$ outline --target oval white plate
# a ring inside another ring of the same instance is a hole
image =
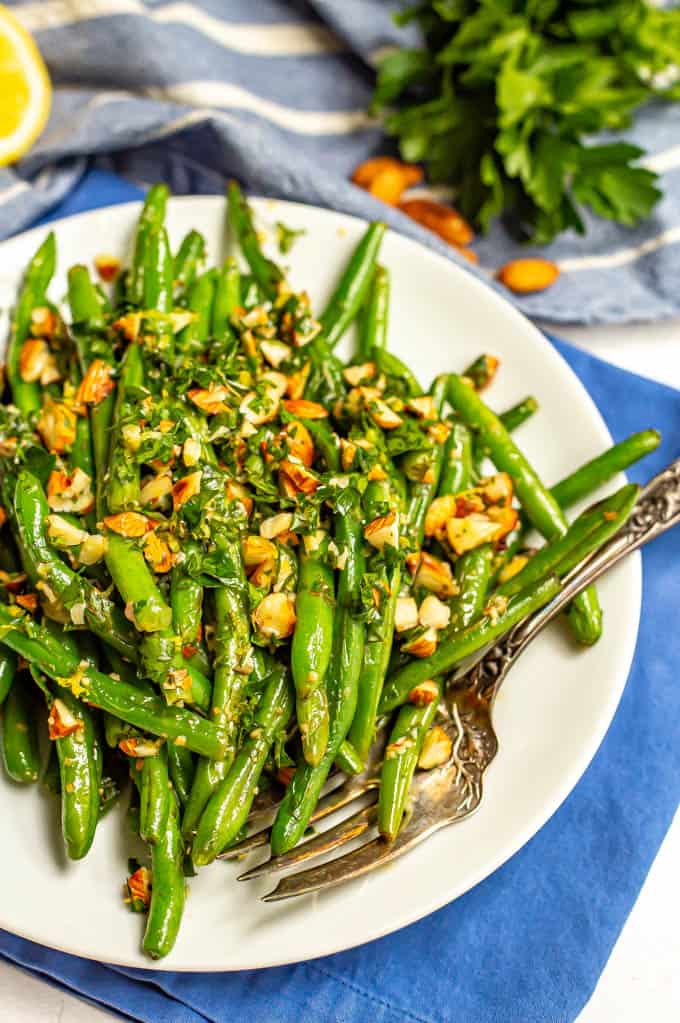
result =
[[[392,866],[325,895],[266,905],[257,898],[273,887],[272,881],[236,883],[237,867],[218,863],[192,880],[184,921],[173,954],[153,968],[172,970],[238,970],[296,962],[356,946],[407,925],[462,894],[502,864],[540,828],[570,792],[597,749],[612,718],[626,680],[635,647],[641,595],[640,561],[637,555],[619,566],[599,587],[605,614],[605,635],[593,649],[576,649],[557,624],[526,653],[498,698],[495,720],[501,749],[488,774],[484,804],[476,816],[439,834]],[[548,484],[554,482],[610,443],[610,436],[592,401],[565,362],[525,318],[473,276],[415,243],[391,232],[385,239],[381,258],[392,274],[390,348],[409,362],[423,383],[445,369],[461,370],[481,351],[499,356],[503,367],[487,398],[499,411],[531,393],[537,397],[542,409],[521,431],[521,443]],[[93,848],[84,863],[66,863],[59,837],[56,803],[36,787],[29,791],[0,780],[0,819],[6,822],[0,847],[0,876],[7,879],[0,902],[0,926],[38,942],[86,957],[141,968],[151,964],[138,952],[143,920],[127,911],[120,895],[131,843],[121,808],[102,821]],[[260,200],[255,204],[264,225],[279,220],[306,231],[288,256],[293,282],[310,292],[315,310],[320,309],[365,225],[357,219],[298,204]],[[139,206],[130,204],[86,213],[52,225],[58,237],[59,272],[50,292],[56,301],[65,294],[65,270],[75,262],[90,262],[100,252],[127,254]],[[212,261],[224,257],[225,209],[220,197],[186,197],[170,201],[167,222],[173,247],[191,226],[206,234]],[[5,311],[0,337],[6,337],[6,310],[14,300],[21,271],[46,231],[43,227],[0,245],[0,305]]]

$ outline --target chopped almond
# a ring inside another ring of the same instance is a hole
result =
[[[444,599],[451,597],[457,592],[457,587],[449,564],[424,551],[419,554],[409,555],[406,560],[406,565],[414,577],[414,586],[422,587]]]
[[[193,467],[200,461],[201,453],[201,444],[198,439],[192,437],[185,439],[182,450],[182,455],[183,461],[186,467]]]
[[[31,313],[31,331],[35,337],[52,338],[55,334],[59,325],[59,320],[54,311],[47,306],[41,306],[33,309]]]
[[[161,473],[147,479],[142,486],[140,492],[140,503],[144,506],[149,505],[156,508],[164,498],[172,492],[172,476],[168,473]]]
[[[437,683],[433,680],[425,680],[417,685],[408,693],[408,701],[417,706],[425,706],[431,704],[438,697],[439,689]]]
[[[25,594],[20,594],[15,597],[16,603],[25,610],[31,613],[36,613],[38,606],[38,598],[36,593],[29,593]]]
[[[399,543],[399,521],[398,514],[393,511],[384,516],[380,516],[367,524],[364,530],[364,535],[369,544],[378,550],[382,550],[385,545],[388,544],[394,547],[398,547]]]
[[[53,702],[48,715],[48,732],[50,740],[55,740],[63,738],[74,733],[83,727],[83,722],[72,714],[68,707],[61,700],[57,698]]]
[[[152,740],[141,737],[130,736],[119,741],[118,747],[123,753],[136,759],[143,759],[157,755],[162,744],[162,740]]]
[[[168,316],[173,333],[178,333],[197,319],[197,313],[189,310],[173,310]]]
[[[418,767],[425,770],[429,770],[447,763],[451,756],[453,749],[453,743],[447,732],[440,725],[435,725],[426,734],[418,761]]]
[[[357,445],[352,441],[344,438],[340,438],[341,463],[343,470],[348,471],[352,467],[357,450]]]
[[[88,532],[79,528],[61,516],[55,514],[51,514],[47,516],[48,524],[48,538],[59,547],[69,547],[78,546],[84,542],[89,536]]]
[[[113,391],[115,384],[111,374],[111,367],[101,359],[95,359],[89,367],[79,386],[77,394],[77,400],[79,404],[97,405]]]
[[[371,398],[368,402],[367,409],[372,420],[380,427],[385,430],[391,430],[396,428],[403,423],[403,419],[384,401],[378,398]]]
[[[323,419],[328,417],[328,412],[318,403],[302,399],[290,399],[282,401],[286,411],[300,419],[305,419],[314,420]]]
[[[53,470],[48,480],[47,489],[47,498],[50,509],[56,512],[77,513],[84,513],[92,509],[94,502],[94,496],[91,488],[92,482],[90,476],[83,472],[79,467],[69,474],[61,470]]]
[[[367,479],[371,481],[378,480],[384,480],[388,478],[387,472],[380,466],[376,464],[368,471],[367,475]]]
[[[285,639],[293,633],[296,622],[296,617],[293,605],[288,595],[282,592],[269,593],[258,605],[253,614],[253,623],[257,631],[266,638]]]
[[[402,651],[409,654],[414,657],[423,658],[431,656],[436,649],[438,642],[438,637],[435,629],[429,628],[425,632],[406,643],[401,646]]]
[[[468,245],[474,238],[474,233],[471,227],[463,217],[453,208],[430,199],[410,199],[399,203],[399,209],[408,216],[435,233],[448,243],[456,247]]]
[[[261,378],[266,385],[264,394],[259,394],[255,391],[248,392],[242,400],[239,409],[247,422],[253,426],[261,425],[274,419],[278,412],[280,398],[285,394],[288,384],[287,378],[278,372],[270,371]]]
[[[172,486],[173,509],[176,511],[191,499],[200,493],[202,475],[201,471],[197,471],[186,476],[180,479]]]
[[[396,601],[395,616],[395,630],[399,633],[415,628],[419,623],[418,607],[414,598],[403,596],[399,596]]]
[[[295,462],[290,459],[284,459],[280,461],[279,472],[279,476],[283,475],[286,479],[294,488],[296,493],[310,494],[316,491],[319,486],[319,478],[302,464]]]
[[[150,904],[151,897],[152,879],[151,871],[146,867],[142,866],[127,878],[125,892],[125,901],[131,904],[133,909],[138,912],[147,910]]]
[[[242,542],[242,552],[244,563],[246,569],[252,568],[268,561],[274,562],[276,559],[276,547],[271,540],[259,535],[247,535]]]
[[[308,361],[302,366],[300,370],[288,375],[286,392],[289,400],[297,401],[302,399],[306,385],[311,369],[311,363]]]
[[[115,256],[108,254],[100,254],[95,257],[94,262],[95,268],[101,280],[106,283],[110,283],[116,279],[121,270],[121,261]]]
[[[348,384],[352,387],[356,387],[369,380],[375,376],[376,368],[375,363],[371,362],[362,364],[349,366],[343,371],[343,375]]]
[[[154,523],[146,516],[137,512],[124,512],[104,517],[104,524],[109,530],[126,538],[138,538],[143,536],[154,529]]]
[[[261,536],[266,539],[272,540],[290,530],[293,520],[293,515],[289,512],[283,512],[265,519],[261,522],[259,531]]]
[[[422,626],[426,628],[433,628],[438,631],[446,628],[449,624],[451,616],[450,608],[444,603],[434,594],[430,594],[422,601],[419,611],[419,621]]]
[[[286,443],[292,457],[300,460],[304,466],[309,467],[312,465],[314,454],[314,445],[312,437],[309,431],[302,422],[296,420],[286,425],[284,432]]]
[[[446,535],[451,546],[458,556],[485,543],[495,541],[499,535],[499,529],[497,524],[491,521],[486,513],[474,512],[466,516],[451,518],[446,525]]]
[[[113,323],[113,329],[121,332],[127,340],[133,343],[136,342],[139,335],[142,318],[142,314],[137,312],[130,312]]]
[[[407,409],[420,418],[426,420],[433,420],[437,418],[437,415],[433,399],[430,395],[424,395],[416,398],[411,398],[406,404]]]
[[[188,390],[188,396],[193,403],[207,415],[214,415],[226,411],[227,407],[226,401],[229,393],[227,388],[223,385],[213,385],[209,388],[196,388]]]
[[[54,454],[61,454],[68,450],[74,442],[76,435],[77,417],[75,412],[65,403],[55,401],[48,395],[45,399],[38,421],[37,428],[47,449]]]
[[[274,340],[268,341],[264,340],[260,342],[260,349],[266,361],[276,369],[285,361],[290,358],[292,351],[290,346],[282,342]]]
[[[99,534],[93,534],[88,536],[86,540],[81,545],[78,556],[79,562],[84,565],[92,565],[97,563],[105,557],[108,547],[108,543],[107,538]]]
[[[21,379],[26,382],[36,382],[40,380],[49,363],[51,356],[49,346],[45,340],[37,338],[29,338],[22,343],[19,358],[19,371]]]
[[[155,532],[151,532],[147,534],[144,545],[144,557],[150,565],[155,573],[161,574],[166,573],[172,568],[175,560],[166,542],[157,536]]]

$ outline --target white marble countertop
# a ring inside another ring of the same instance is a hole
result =
[[[677,877],[677,866],[680,861],[680,812],[659,853],[637,902],[615,947],[594,994],[576,1023],[638,1023],[643,1018],[657,1023],[676,1023],[680,1018],[680,931],[676,923],[680,917],[680,888]],[[560,327],[556,333],[608,361],[676,387],[680,387],[680,320],[663,324],[606,328]],[[0,961],[0,1017],[4,1023],[97,1023],[113,1016]]]

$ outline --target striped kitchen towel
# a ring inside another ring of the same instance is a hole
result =
[[[382,0],[200,0],[189,2],[128,0],[38,0],[9,4],[16,15],[35,36],[49,66],[56,92],[49,126],[30,155],[16,167],[0,169],[0,238],[20,230],[64,197],[93,159],[141,183],[164,178],[176,192],[220,192],[227,176],[236,175],[251,191],[322,205],[370,218],[381,217],[394,227],[457,259],[456,254],[429,232],[355,187],[347,180],[354,166],[367,156],[388,149],[380,128],[366,113],[373,86],[376,54],[397,42],[413,44],[413,29],[396,29],[390,15],[400,4]],[[648,221],[633,230],[591,217],[585,239],[566,234],[541,253],[559,263],[563,274],[548,291],[515,300],[528,315],[557,322],[593,323],[659,319],[680,314],[680,105],[647,107],[628,136],[648,151],[647,165],[661,173],[664,198]],[[530,249],[519,249],[498,226],[476,243],[481,273],[490,277],[495,266]]]

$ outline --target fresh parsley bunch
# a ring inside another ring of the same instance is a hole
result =
[[[380,66],[373,108],[387,109],[386,130],[398,138],[403,159],[424,162],[431,182],[455,185],[459,210],[482,230],[499,214],[515,236],[546,244],[565,228],[585,232],[579,206],[588,206],[597,214],[631,227],[648,215],[660,197],[655,173],[634,164],[644,152],[625,142],[592,143],[587,140],[593,133],[618,131],[629,126],[634,109],[655,98],[680,100],[680,9],[654,9],[642,0],[527,0],[432,0],[415,5],[397,17],[400,22],[418,21],[426,45],[421,49],[402,49],[387,56]]]

